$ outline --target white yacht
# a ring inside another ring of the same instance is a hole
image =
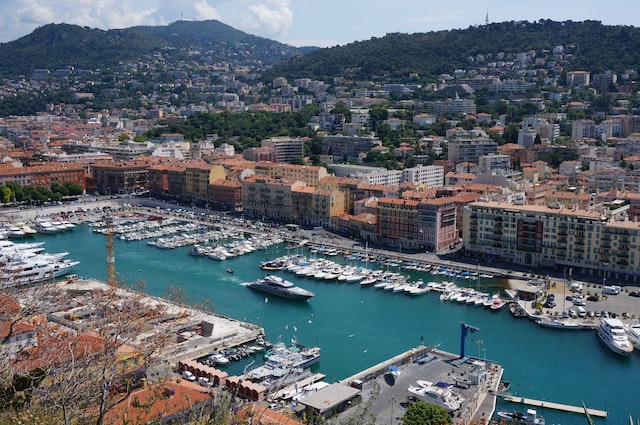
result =
[[[23,238],[27,235],[26,234],[20,227],[16,226],[12,226],[8,228],[8,237],[10,238],[19,239]]]
[[[640,322],[634,321],[635,322],[624,326],[624,328],[631,343],[636,349],[640,350]]]
[[[35,230],[40,233],[47,233],[47,234],[60,232],[61,230],[51,224],[52,223],[47,221],[43,221],[35,224]]]
[[[602,318],[600,324],[597,328],[597,334],[603,343],[614,352],[627,357],[633,350],[633,346],[630,341],[621,321],[616,318]]]
[[[415,397],[419,400],[434,404],[444,408],[451,412],[458,410],[465,399],[451,391],[451,385],[443,382],[434,383],[433,382],[419,380],[416,385],[409,386],[408,391],[409,395]]]
[[[252,282],[245,283],[244,285],[252,289],[289,299],[296,300],[307,300],[314,296],[313,293],[302,288],[296,286],[291,282],[275,275],[270,275]]]

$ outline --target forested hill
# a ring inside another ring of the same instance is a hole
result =
[[[161,52],[167,60],[178,60],[188,57],[190,61],[198,60],[209,63],[224,60],[237,63],[257,65],[262,64],[272,64],[303,53],[303,50],[271,40],[248,34],[215,20],[207,21],[180,21],[164,26],[144,26],[104,31],[99,29],[66,24],[50,24],[36,29],[30,34],[12,42],[0,43],[0,76],[30,75],[34,68],[58,69],[71,66],[77,68],[95,70],[114,66],[121,62],[149,59],[153,53]],[[197,56],[193,56],[194,51],[198,52]]]
[[[542,20],[535,22],[507,22],[471,27],[464,29],[412,34],[392,33],[382,37],[319,50],[305,56],[297,57],[274,69],[274,73],[292,78],[296,77],[327,78],[338,75],[345,75],[359,79],[368,79],[380,75],[405,77],[410,73],[418,73],[421,77],[448,73],[457,68],[465,69],[470,66],[467,58],[480,54],[504,52],[517,53],[532,50],[539,52],[544,49],[552,50],[556,46],[562,46],[574,55],[569,69],[588,69],[594,72],[607,70],[622,71],[632,68],[640,68],[640,28],[628,26],[607,26],[598,21],[575,22],[571,21],[559,22]]]

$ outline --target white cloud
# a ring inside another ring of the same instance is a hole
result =
[[[200,1],[196,1],[193,6],[195,10],[197,15],[197,19],[202,20],[210,20],[212,19],[221,20],[221,16],[215,7],[211,6],[206,0],[202,0]]]
[[[246,26],[257,33],[266,36],[276,36],[286,34],[293,22],[293,13],[291,9],[289,0],[264,0],[260,2],[252,2],[247,8],[247,10],[243,17]]]
[[[55,0],[3,0],[0,4],[0,41],[9,41],[25,35],[32,31],[37,27],[52,23],[67,23],[104,29],[117,28],[123,28],[136,25],[156,23],[153,16],[158,10],[157,0]]]

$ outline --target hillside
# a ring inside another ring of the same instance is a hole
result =
[[[405,77],[410,73],[418,73],[421,77],[449,73],[458,68],[464,69],[470,66],[467,58],[480,54],[503,52],[515,53],[533,50],[539,52],[544,49],[552,49],[556,46],[563,46],[574,55],[570,67],[574,69],[585,68],[595,72],[606,70],[622,71],[640,66],[640,28],[626,26],[606,26],[597,21],[575,22],[571,21],[561,22],[542,20],[535,22],[505,22],[473,27],[465,29],[412,34],[394,33],[382,37],[319,50],[307,55],[295,58],[273,70],[273,75],[282,75],[292,78],[298,77],[323,78],[340,75],[363,79],[369,79],[376,76]]]
[[[166,26],[144,26],[104,31],[75,25],[63,24],[51,24],[38,28],[28,35],[12,42],[0,44],[0,76],[29,75],[34,68],[43,68],[54,69],[70,66],[81,69],[91,69],[106,68],[124,61],[147,58],[155,52],[162,51],[165,56],[180,59],[186,57],[188,53],[193,61],[193,51],[198,51],[200,60],[205,61],[230,60],[237,63],[256,64],[273,64],[302,53],[299,49],[278,42],[244,33],[218,21],[179,21]]]

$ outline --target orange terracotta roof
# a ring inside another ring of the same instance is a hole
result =
[[[302,425],[303,423],[279,412],[273,410],[264,404],[256,403],[251,403],[242,408],[238,413],[238,418],[246,421],[255,425],[270,425],[274,424],[283,425]]]
[[[4,339],[12,335],[18,335],[36,330],[34,326],[28,323],[22,322],[6,321],[4,322],[0,322],[0,341],[4,341]]]
[[[132,425],[139,425],[151,423],[158,423],[161,418],[166,418],[183,411],[191,409],[208,401],[212,400],[213,393],[197,384],[182,380],[171,380],[145,388],[140,388],[135,390],[125,399],[110,409],[105,415],[103,424],[108,425],[117,425],[125,423]]]

